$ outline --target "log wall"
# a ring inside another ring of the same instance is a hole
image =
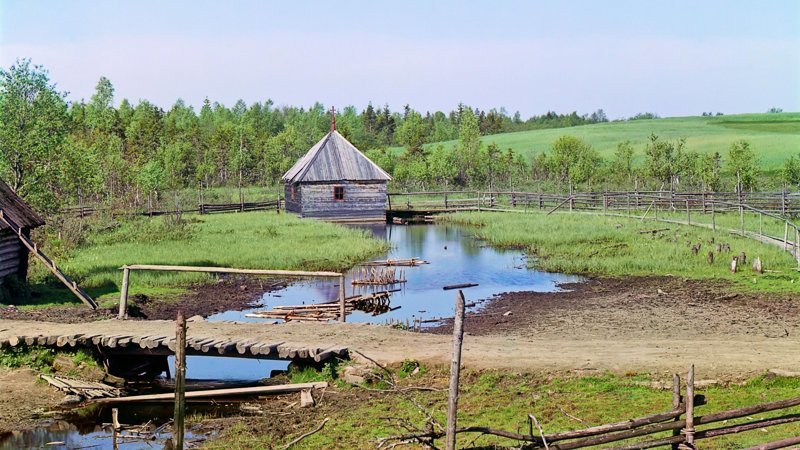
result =
[[[8,228],[0,229],[0,279],[10,275],[16,275],[25,280],[27,272],[27,251],[22,245],[18,237]]]
[[[314,218],[375,221],[385,221],[386,194],[387,190],[386,182],[339,182],[335,183],[306,183],[300,185],[296,198],[298,202],[301,216]],[[337,185],[344,188],[344,197],[341,201],[334,199],[334,189]],[[291,191],[288,191],[286,211],[291,211],[290,206]]]
[[[285,211],[299,214],[303,211],[301,210],[302,198],[302,190],[297,183],[287,183],[284,185],[285,189],[284,195],[285,207]],[[292,192],[292,186],[296,186],[295,195],[293,199]]]

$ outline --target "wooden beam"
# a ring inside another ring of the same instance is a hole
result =
[[[125,265],[120,269],[138,270],[161,271],[201,272],[204,273],[229,273],[259,275],[268,275],[298,277],[323,277],[338,278],[343,274],[335,272],[313,271],[266,270],[258,269],[244,269],[220,267],[185,266],[171,265],[151,265],[135,264],[133,265]]]
[[[185,399],[191,399],[221,397],[243,395],[271,395],[298,392],[305,389],[322,389],[328,387],[328,382],[313,382],[309,383],[288,384],[271,386],[262,386],[242,388],[216,389],[212,390],[192,391],[185,393]],[[169,401],[174,400],[175,393],[165,393],[163,394],[155,394],[110,398],[98,399],[96,403],[110,404],[155,401]]]

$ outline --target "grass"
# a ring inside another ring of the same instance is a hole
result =
[[[651,380],[662,381],[658,375],[643,373],[619,375],[606,373],[584,376],[558,372],[523,373],[507,371],[467,371],[462,374],[461,392],[459,400],[459,426],[482,425],[511,431],[528,432],[528,413],[534,413],[546,433],[582,428],[582,424],[566,416],[565,411],[593,426],[671,410],[671,391],[654,389],[649,386]],[[366,393],[358,388],[344,388],[337,393],[333,404],[316,413],[319,417],[308,420],[295,434],[300,434],[326,416],[332,417],[324,430],[305,439],[294,447],[298,449],[333,448],[364,449],[375,448],[377,438],[405,433],[387,418],[407,420],[411,424],[423,428],[426,418],[410,398],[430,411],[439,423],[446,423],[447,391],[427,392],[416,391],[382,394]],[[696,390],[707,397],[708,403],[695,409],[698,415],[788,398],[800,396],[800,379],[759,376],[740,384],[719,385]],[[212,449],[263,448],[278,448],[296,436],[274,437],[271,425],[241,424],[225,431],[205,446]],[[796,435],[800,430],[800,424],[791,424],[771,428],[766,431],[754,431],[702,441],[702,448],[715,449],[740,448]],[[447,373],[444,367],[435,367],[422,374],[400,382],[401,386],[427,386],[446,387]],[[517,442],[495,437],[472,435],[459,435],[458,448],[491,448],[495,445],[510,446]],[[755,414],[752,419],[775,417],[781,413]],[[794,408],[782,414],[800,412],[800,408]],[[731,425],[745,421],[740,419],[723,425]],[[665,437],[669,433],[661,433],[656,437]]]
[[[745,289],[780,292],[797,292],[800,279],[796,263],[789,254],[777,247],[729,234],[721,229],[726,224],[738,229],[738,216],[717,214],[718,231],[691,226],[628,218],[576,213],[556,213],[549,216],[541,212],[522,214],[483,212],[466,212],[444,216],[443,221],[475,227],[475,236],[499,247],[526,249],[528,265],[545,271],[604,276],[665,275],[694,279],[728,280]],[[730,256],[745,252],[749,260],[759,256],[764,268],[774,272],[756,273],[746,266],[736,273],[730,273]],[[716,243],[729,243],[732,254],[716,255]],[[696,256],[691,252],[691,245],[701,243],[701,251]],[[715,261],[710,265],[706,258],[708,251],[715,251]],[[670,228],[655,235],[639,231]],[[693,221],[701,221],[700,215],[693,215]]]
[[[665,139],[686,138],[688,149],[704,154],[718,152],[726,159],[729,145],[735,140],[746,139],[758,155],[762,168],[767,171],[774,171],[781,167],[785,159],[800,152],[800,113],[781,113],[777,114],[747,114],[712,117],[681,117],[596,124],[567,128],[538,130],[483,136],[484,145],[494,142],[502,149],[510,148],[530,158],[544,151],[549,151],[553,142],[562,135],[571,135],[587,141],[606,159],[610,159],[620,142],[628,140],[633,144],[638,162],[643,161],[645,145],[651,132]],[[452,147],[456,141],[449,141],[444,144]]]
[[[99,227],[98,231],[89,234],[87,241],[69,252],[67,260],[58,260],[62,268],[93,296],[111,301],[119,295],[120,267],[127,264],[153,264],[215,266],[243,268],[313,270],[344,270],[387,249],[386,242],[371,237],[366,231],[313,220],[302,220],[290,214],[279,214],[271,211],[212,215],[184,215],[188,223],[175,226],[168,217],[138,218]],[[171,272],[135,272],[131,274],[130,292],[174,298],[182,293],[189,283],[213,279],[208,275]],[[53,301],[55,295],[68,296],[63,290],[46,287],[38,300],[38,304],[48,304]],[[33,266],[33,279],[41,281],[47,274],[46,269],[37,262]]]

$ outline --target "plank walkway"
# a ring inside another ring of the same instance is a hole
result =
[[[33,330],[28,327],[0,329],[0,348],[22,346],[41,346],[53,348],[95,348],[107,355],[173,355],[175,350],[174,324],[170,321],[105,321],[73,325],[66,330]],[[270,338],[266,332],[256,334],[249,330],[232,336],[228,334],[218,335],[211,333],[192,334],[187,337],[187,356],[214,356],[322,362],[332,358],[349,358],[347,347],[321,342],[289,342]],[[108,327],[109,322],[115,322],[117,326]],[[265,332],[271,325],[262,325]],[[95,324],[105,325],[99,330]],[[151,324],[144,327],[139,324]],[[38,323],[48,325],[45,321]]]

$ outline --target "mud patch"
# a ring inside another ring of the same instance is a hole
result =
[[[624,278],[605,278],[561,285],[566,291],[553,293],[519,292],[504,293],[491,298],[480,311],[468,313],[465,323],[465,330],[472,335],[513,335],[576,339],[652,339],[681,337],[726,338],[734,337],[783,338],[800,335],[800,312],[797,295],[766,293],[739,293],[728,282],[692,280],[670,277],[628,277]],[[440,326],[428,329],[432,333],[451,333],[452,323],[446,322]],[[469,299],[469,289],[464,293]]]
[[[283,280],[265,280],[254,277],[238,276],[221,277],[216,283],[191,285],[189,292],[180,296],[177,300],[161,301],[154,299],[133,299],[141,313],[139,316],[151,320],[174,320],[180,310],[187,317],[198,315],[205,317],[225,311],[238,311],[251,308],[266,292],[271,292],[286,287],[287,282]]]
[[[265,293],[284,288],[288,283],[283,280],[268,280],[243,276],[221,277],[216,283],[200,283],[191,285],[186,293],[171,299],[162,299],[140,295],[130,296],[129,301],[129,313],[132,318],[155,320],[161,319],[174,320],[179,310],[188,317],[199,315],[205,317],[224,311],[249,309]],[[0,308],[0,319],[45,321],[64,323],[80,323],[112,318],[118,314],[118,307],[91,309],[81,304],[21,309],[14,307]]]

